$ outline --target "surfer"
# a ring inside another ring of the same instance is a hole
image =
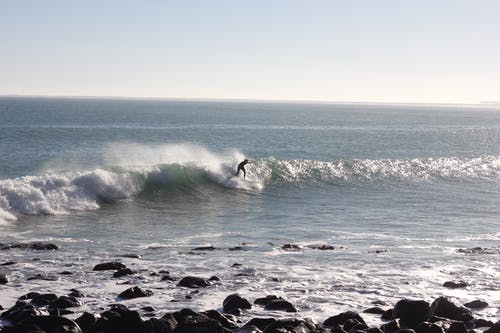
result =
[[[240,172],[240,170],[242,171],[244,175],[244,180],[246,176],[245,164],[251,164],[252,162],[247,159],[244,160],[238,164],[236,176],[238,176]]]

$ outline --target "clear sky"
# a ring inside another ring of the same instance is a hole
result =
[[[94,0],[0,0],[0,95],[115,96],[185,98],[312,100],[370,102],[421,102],[472,103],[500,100],[500,0],[310,0],[197,0],[162,1]]]

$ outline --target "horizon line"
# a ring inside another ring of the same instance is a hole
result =
[[[270,103],[278,103],[331,104],[356,105],[405,105],[438,106],[463,106],[500,107],[500,100],[485,101],[461,103],[457,102],[405,102],[383,101],[370,101],[326,100],[292,99],[276,99],[254,98],[217,98],[193,97],[191,98],[183,97],[131,96],[84,95],[48,95],[26,94],[0,94],[0,98],[44,98],[67,99],[75,98],[86,99],[130,100],[186,101],[211,102],[237,102]]]

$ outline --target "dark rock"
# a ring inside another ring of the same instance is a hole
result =
[[[324,245],[308,245],[307,247],[312,249],[319,250],[334,250],[335,248],[334,246],[330,245],[322,244]]]
[[[210,281],[215,282],[220,281],[222,280],[218,277],[216,276],[212,276],[207,280]]]
[[[212,251],[216,249],[214,246],[204,246],[202,247],[197,247],[192,249],[192,251]]]
[[[0,264],[0,266],[8,266],[16,264],[18,262],[13,261],[10,261]]]
[[[31,303],[36,306],[41,306],[50,305],[58,299],[57,295],[53,294],[39,294],[39,295],[32,298]]]
[[[43,315],[47,313],[36,308],[33,304],[22,301],[18,301],[15,305],[6,311],[1,314],[0,317],[6,319],[10,321],[14,324],[17,324],[21,322],[30,322],[33,317]]]
[[[49,308],[48,311],[51,316],[62,316],[70,314],[73,314],[74,312],[70,310],[57,308]]]
[[[108,262],[104,263],[98,264],[93,268],[94,271],[113,270],[118,270],[126,268],[126,267],[123,263],[119,262]]]
[[[116,278],[128,275],[132,275],[137,273],[128,268],[122,268],[124,269],[120,269],[113,274],[113,278]]]
[[[193,318],[189,317],[181,322],[179,322],[175,330],[175,333],[231,333],[232,331],[223,327],[218,321],[213,319],[208,318]]]
[[[441,326],[438,325],[434,323],[425,322],[421,322],[415,329],[415,332],[418,333],[442,333],[444,332]]]
[[[292,251],[296,251],[301,249],[300,246],[299,246],[295,244],[284,244],[282,247],[283,250]]]
[[[20,249],[39,250],[56,250],[60,248],[56,245],[51,243],[36,242],[33,242],[29,243],[0,243],[0,249],[2,250],[15,249]]]
[[[429,317],[429,313],[430,307],[428,302],[421,300],[409,300],[405,299],[397,302],[394,308],[393,313],[393,319],[398,318],[400,319],[401,326],[411,328],[415,328],[419,324],[425,321]]]
[[[265,306],[272,301],[277,300],[282,300],[283,298],[273,295],[268,295],[262,298],[258,298],[254,300],[254,304],[258,305]]]
[[[234,310],[239,309],[251,309],[251,305],[248,300],[244,299],[240,295],[236,294],[231,294],[225,298],[223,302],[223,306],[224,312],[231,313],[233,313]]]
[[[173,333],[176,327],[177,323],[176,321],[174,326],[172,323],[166,320],[154,318],[151,318],[143,323],[142,328],[142,332],[163,333]]]
[[[364,332],[369,333],[383,333],[383,332],[380,328],[376,327],[370,327]]]
[[[485,248],[478,247],[462,249],[458,249],[457,252],[460,253],[475,255],[494,254],[500,254],[500,246],[495,246],[497,247]]]
[[[393,316],[393,309],[389,309],[383,313],[381,317],[381,319],[387,321],[392,320]]]
[[[168,274],[164,276],[163,276],[161,280],[162,281],[175,281],[175,278],[174,278]]]
[[[352,332],[363,331],[367,329],[369,327],[365,324],[363,324],[358,321],[359,320],[353,319],[348,319],[343,325],[343,329],[348,332]]]
[[[147,297],[153,295],[153,292],[149,290],[143,290],[136,286],[135,285],[134,287],[127,289],[121,293],[120,293],[118,297],[125,299],[130,299],[142,297]]]
[[[297,309],[289,302],[283,299],[276,299],[278,300],[273,300],[266,304],[267,305],[263,308],[266,310],[273,310],[289,312],[297,312]]]
[[[56,281],[57,279],[58,278],[54,276],[50,276],[42,274],[37,274],[33,276],[27,278],[28,282],[30,280],[39,280],[52,281]]]
[[[68,296],[79,298],[82,298],[86,296],[81,292],[75,289],[70,289],[70,294],[69,292]]]
[[[320,332],[321,328],[309,319],[298,319],[292,318],[294,319],[282,319],[276,320],[265,327],[264,333],[282,333],[289,332],[291,333],[296,332],[307,333]]]
[[[500,333],[500,321],[497,321],[495,324],[488,329],[483,332],[485,333]]]
[[[380,315],[384,314],[387,311],[379,307],[372,307],[364,310],[363,309],[363,313],[379,314]]]
[[[362,318],[358,313],[351,311],[347,311],[334,316],[330,317],[324,321],[323,326],[328,327],[342,326],[350,319],[354,319],[358,321],[358,322],[366,325],[365,321]]]
[[[7,284],[8,282],[8,280],[5,274],[0,274],[0,284]]]
[[[474,309],[478,309],[488,307],[489,305],[487,302],[479,300],[475,300],[464,304],[465,307]]]
[[[263,331],[265,328],[276,321],[276,319],[272,318],[253,318],[242,327],[252,327],[250,326],[256,327],[261,330]]]
[[[464,323],[462,322],[454,321],[456,322],[452,322],[448,329],[446,333],[467,333],[468,331]]]
[[[473,319],[471,312],[467,309],[463,307],[459,307],[444,297],[439,297],[431,304],[430,311],[430,316],[435,316],[461,321],[469,321]]]
[[[180,282],[176,285],[181,287],[196,288],[201,288],[206,287],[210,285],[208,281],[206,279],[200,278],[198,277],[189,276],[182,278]]]
[[[51,304],[52,307],[60,309],[63,309],[71,307],[77,307],[81,306],[81,304],[75,297],[69,296],[60,296],[58,299]]]
[[[77,323],[67,318],[58,316],[39,316],[32,319],[31,323],[39,327],[43,330],[47,332],[52,332],[57,329],[61,329],[64,325],[68,327],[68,332],[79,332],[81,333],[81,330]],[[69,331],[69,328],[73,328],[75,330]]]
[[[413,329],[403,328],[401,329],[400,329],[394,333],[415,333],[415,331]]]
[[[142,307],[141,310],[147,312],[153,312],[157,310],[154,307],[150,306],[145,306],[147,307]]]
[[[226,316],[215,310],[209,310],[202,313],[203,314],[207,316],[207,317],[218,321],[223,327],[231,330],[237,328],[237,326],[233,320],[231,320]]]
[[[456,281],[458,282],[451,281],[448,281],[444,282],[443,286],[447,288],[453,289],[464,288],[468,286],[468,283],[464,281]]]
[[[246,249],[244,247],[240,246],[234,246],[236,247],[232,247],[227,250],[231,251],[246,251]]]
[[[495,324],[493,322],[488,320],[482,319],[477,319],[472,322],[472,324],[473,328],[490,327],[491,327]]]
[[[30,292],[18,298],[21,300],[24,300],[31,299],[40,295],[40,293],[36,292]]]
[[[386,333],[393,333],[399,330],[400,328],[398,322],[394,320],[391,321],[384,324],[380,327],[383,332]]]
[[[63,271],[58,273],[60,275],[73,275],[74,273],[70,271]]]
[[[138,312],[129,310],[124,306],[114,306],[109,310],[101,313],[101,318],[98,319],[96,323],[92,326],[91,331],[96,332],[138,332],[143,326],[143,322]]]

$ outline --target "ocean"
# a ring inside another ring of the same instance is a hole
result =
[[[0,268],[10,282],[0,286],[0,306],[11,307],[19,296],[30,291],[66,293],[73,287],[87,295],[77,312],[102,310],[109,304],[119,302],[139,311],[150,304],[160,313],[186,307],[197,310],[220,309],[225,296],[236,292],[250,300],[270,294],[281,296],[297,306],[298,315],[319,321],[345,310],[361,311],[376,304],[393,304],[401,298],[432,300],[444,295],[461,304],[478,299],[488,302],[490,306],[475,312],[479,317],[498,321],[500,312],[500,108],[492,106],[215,101],[72,98],[1,97],[0,108],[0,243],[52,242],[61,248],[56,251],[0,249],[0,263],[15,262]],[[167,272],[178,281],[182,276],[218,277],[220,281],[194,292],[158,278]],[[138,274],[115,279],[110,274],[91,270],[96,264],[108,261],[121,261]],[[154,296],[125,301],[116,299],[127,283],[153,290]],[[246,179],[234,176],[239,161],[249,158]],[[453,289],[442,286],[445,281],[466,281],[466,287]],[[248,313],[249,317],[266,313],[254,306]],[[39,273],[42,279],[27,280]],[[379,317],[367,315],[375,323]]]

